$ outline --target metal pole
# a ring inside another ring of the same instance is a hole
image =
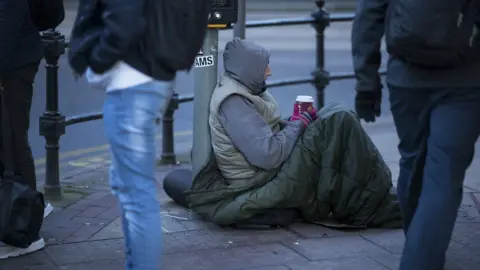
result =
[[[162,122],[162,152],[161,157],[160,164],[167,164],[171,165],[176,164],[176,157],[174,147],[174,114],[175,110],[179,107],[177,98],[179,94],[174,94],[166,111],[163,117]]]
[[[325,98],[324,94],[326,86],[328,86],[329,82],[329,73],[325,69],[325,48],[324,43],[325,39],[324,32],[329,25],[330,20],[329,13],[326,12],[324,8],[325,1],[321,0],[315,0],[316,4],[318,8],[318,11],[313,13],[312,16],[315,20],[314,26],[316,31],[316,67],[312,74],[314,78],[314,85],[316,89],[317,108],[323,107],[325,103]]]
[[[245,39],[246,37],[246,0],[238,0],[238,12],[237,21],[234,26],[234,37],[237,37],[241,39]]]
[[[61,199],[62,195],[60,181],[59,154],[59,142],[60,138],[65,132],[65,116],[62,115],[58,108],[58,62],[61,55],[64,54],[66,44],[65,37],[55,30],[50,30],[42,33],[42,41],[44,45],[44,49],[46,64],[45,66],[47,79],[46,82],[46,110],[39,120],[39,131],[40,135],[45,137],[46,161],[46,175],[44,187],[45,197],[54,200]]]
[[[194,119],[193,128],[192,170],[194,178],[202,168],[208,163],[212,150],[211,146],[209,122],[209,105],[212,94],[217,84],[218,72],[218,49],[219,29],[210,28],[207,31],[204,43],[202,49],[203,57],[213,57],[213,65],[201,66],[196,66],[194,73],[194,106],[193,115]]]

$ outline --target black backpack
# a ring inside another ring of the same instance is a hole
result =
[[[208,18],[211,6],[211,0],[149,0],[146,9],[147,30],[145,38],[146,45],[153,58],[166,68],[172,71],[189,70],[192,68],[197,54],[202,47],[208,24]]]
[[[391,0],[387,12],[387,21],[385,29],[387,50],[390,55],[411,64],[431,69],[453,68],[479,59],[480,50],[478,37],[480,33],[479,24],[479,0]]]
[[[39,31],[46,31],[46,30],[58,27],[63,21],[65,18],[65,12],[63,0],[28,0],[30,9],[30,12],[32,20]]]
[[[0,240],[6,244],[21,248],[26,248],[39,238],[39,232],[43,223],[44,205],[45,205],[43,195],[35,190],[32,190],[29,186],[24,183],[24,179],[18,175],[14,175],[13,162],[12,162],[11,133],[9,117],[4,98],[3,90],[0,84],[1,127],[2,143],[2,162],[4,166],[4,172],[0,179]]]

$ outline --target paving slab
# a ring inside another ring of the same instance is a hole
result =
[[[468,247],[476,254],[480,255],[480,227],[478,223],[457,223],[453,235],[453,239],[462,244]]]
[[[455,248],[451,248],[447,254],[446,265],[445,270],[469,270],[480,269],[480,256],[478,256],[478,252],[475,253],[472,249],[466,249],[460,245]],[[452,243],[451,247],[456,245],[456,243]]]
[[[401,254],[403,249],[405,238],[403,230],[383,230],[377,229],[379,230],[371,230],[365,231],[362,235],[363,238],[393,254]]]
[[[347,236],[343,237],[331,237],[316,239],[305,239],[292,243],[287,243],[291,248],[312,261],[331,259],[340,259],[352,257],[366,257],[370,255],[376,255],[389,254],[389,252],[382,248],[359,236]]]
[[[471,250],[470,249],[466,249],[457,243],[454,242],[450,245],[450,249],[448,250],[447,255],[445,270],[467,270],[480,269],[480,257]],[[371,257],[371,258],[385,266],[389,269],[394,270],[398,270],[400,262],[401,254],[387,254],[389,255],[380,256],[376,255]]]
[[[55,245],[49,246],[47,250],[50,256],[57,265],[61,265],[85,263],[90,263],[108,260],[120,260],[124,258],[123,247],[123,239],[110,239],[112,240],[98,241],[88,241],[84,242]]]
[[[197,252],[169,254],[165,256],[165,269],[172,270],[182,270],[193,269],[197,270],[224,269],[241,269],[254,267],[269,266],[273,264],[286,264],[307,261],[304,257],[280,243],[267,244],[220,249],[211,249]]]
[[[118,218],[100,230],[90,238],[90,240],[95,241],[110,239],[114,239],[121,238],[123,237],[122,224],[121,217],[118,217]]]
[[[111,261],[106,261],[81,264],[74,264],[62,266],[61,266],[57,269],[62,270],[114,270],[120,270],[124,269],[124,265],[123,261],[119,260],[115,260]]]
[[[215,249],[260,245],[268,243],[279,243],[283,242],[288,243],[293,243],[299,240],[299,237],[283,229],[271,230],[246,230],[224,229],[217,229],[201,230],[172,233],[167,233],[164,235],[165,247],[164,253],[174,253],[190,251]]]
[[[53,268],[53,269],[57,266],[50,256],[46,249],[36,252],[27,256],[19,257],[6,260],[0,260],[0,270],[7,270],[28,269],[33,268],[35,269],[39,268],[49,269]]]
[[[289,230],[305,238],[311,238],[330,237],[347,236],[360,235],[365,230],[336,230],[329,228],[321,226],[315,226],[311,224],[305,223],[297,223],[290,226]]]
[[[328,260],[309,262],[302,263],[296,264],[292,264],[286,265],[290,268],[287,269],[304,270],[344,270],[348,269],[357,270],[389,270],[389,268],[374,260],[370,258],[366,257],[367,258],[349,258],[341,260]]]
[[[242,269],[245,270],[290,270],[291,268],[286,267],[288,266],[281,265],[277,265],[275,266],[266,266],[262,267],[248,268]]]

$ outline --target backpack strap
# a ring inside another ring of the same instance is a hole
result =
[[[4,167],[4,171],[2,179],[4,181],[13,181],[14,175],[14,168],[12,159],[13,155],[12,146],[12,141],[11,130],[10,119],[5,99],[5,95],[3,86],[0,78],[0,92],[1,122],[0,126],[2,133],[2,159]]]

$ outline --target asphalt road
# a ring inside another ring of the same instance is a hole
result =
[[[297,27],[282,27],[266,29],[253,29],[247,31],[247,38],[255,41],[269,48],[271,52],[271,64],[273,75],[269,80],[275,80],[309,75],[315,67],[315,32],[310,26],[299,26]],[[64,56],[60,59],[59,80],[59,107],[62,114],[68,116],[84,113],[101,111],[103,103],[103,91],[91,88],[84,79],[75,80]],[[64,159],[73,159],[78,156],[106,150],[106,142],[103,130],[103,124],[100,120],[68,127],[66,133],[61,140],[61,152]],[[326,69],[331,72],[346,72],[352,70],[350,51],[350,24],[333,24],[326,33]],[[34,99],[31,113],[32,121],[30,133],[30,139],[37,165],[43,164],[45,154],[43,138],[39,136],[38,125],[38,119],[45,109],[45,71],[43,63],[36,77]],[[271,93],[276,97],[282,108],[282,115],[288,116],[292,109],[292,105],[297,95],[304,94],[315,95],[315,88],[310,85],[295,86],[271,89]],[[191,140],[193,104],[182,104],[175,116],[176,143],[180,143]],[[327,88],[326,95],[326,101],[341,101],[353,107],[354,87],[354,80],[345,80],[331,83]],[[176,91],[181,94],[193,92],[193,75],[183,73],[178,75],[176,85]],[[231,31],[225,31],[220,34],[219,48],[223,48],[224,44],[232,37]],[[389,118],[388,102],[384,101],[383,106],[383,118]],[[276,15],[269,14],[254,18],[271,18]],[[218,70],[222,71],[222,65],[220,61]],[[384,94],[385,99],[389,98]]]

